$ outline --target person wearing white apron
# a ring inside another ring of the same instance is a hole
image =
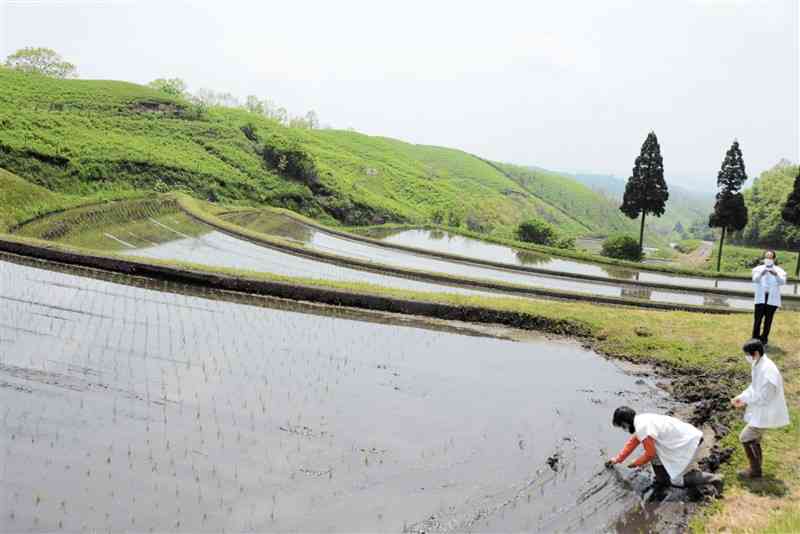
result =
[[[697,462],[703,435],[701,431],[692,425],[670,416],[655,414],[638,414],[631,408],[623,406],[615,410],[612,420],[613,426],[626,430],[633,435],[618,454],[606,462],[607,467],[622,463],[640,443],[644,446],[645,452],[627,466],[631,468],[641,468],[651,463],[655,478],[654,486],[661,489],[674,485],[680,487],[690,487],[712,484],[720,495],[724,481],[718,475],[702,472],[698,469]]]
[[[777,259],[775,251],[769,250],[764,253],[763,264],[759,265],[752,269],[752,278],[754,285],[754,320],[752,337],[761,340],[763,344],[767,346],[774,315],[781,305],[781,286],[787,283],[787,274],[783,269],[775,264]]]
[[[790,420],[784,394],[783,379],[775,363],[764,354],[764,346],[761,340],[755,338],[748,341],[742,348],[751,367],[752,382],[742,393],[730,401],[735,408],[745,410],[744,419],[747,424],[739,436],[750,465],[749,469],[738,474],[743,478],[760,478],[762,474],[762,464],[763,460],[761,444],[761,439],[766,429],[783,427],[789,424]]]

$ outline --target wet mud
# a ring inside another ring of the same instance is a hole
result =
[[[661,412],[691,409],[674,401],[652,371],[607,359],[574,341],[501,327],[458,326],[443,321],[398,325],[324,314],[321,307],[313,314],[272,307],[267,299],[235,302],[167,291],[157,284],[139,287],[0,261],[0,405],[3,409],[2,531],[138,531],[142,532],[303,531],[421,532],[555,530],[576,532],[676,528],[689,508],[678,497],[654,507],[641,502],[649,477],[622,469],[605,470],[602,462],[624,442],[625,435],[610,427],[610,414],[619,403]],[[678,512],[666,514],[671,501]]]

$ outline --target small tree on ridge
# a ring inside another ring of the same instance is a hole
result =
[[[743,195],[739,192],[747,179],[744,162],[738,141],[734,140],[724,159],[718,175],[717,183],[720,190],[717,194],[714,210],[709,219],[709,226],[713,228],[721,228],[721,235],[717,263],[717,272],[720,271],[722,254],[726,230],[735,231],[740,231],[746,226],[748,218],[748,212]]]
[[[58,53],[51,49],[39,47],[28,47],[18,50],[6,58],[5,66],[28,72],[33,72],[52,77],[63,78],[76,77],[77,73],[75,65],[64,60]]]
[[[665,212],[665,205],[669,196],[667,186],[663,176],[663,161],[660,151],[660,147],[655,133],[651,131],[642,145],[640,155],[636,158],[632,174],[627,183],[620,211],[633,220],[641,214],[641,223],[639,245],[643,251],[643,241],[645,222],[645,218],[648,213],[660,217]]]
[[[782,217],[785,222],[800,227],[800,168],[798,168],[798,174],[795,179],[793,189],[788,196],[782,211]],[[800,276],[800,251],[798,251],[798,257],[795,272],[795,277]]]

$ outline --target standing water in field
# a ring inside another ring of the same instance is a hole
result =
[[[666,274],[647,270],[577,261],[501,245],[438,230],[413,229],[411,230],[389,231],[376,235],[385,242],[502,263],[512,265],[534,267],[570,274],[583,274],[625,280],[666,284],[693,289],[711,288],[741,291],[753,291],[753,284],[747,280],[719,279]],[[798,290],[798,283],[790,283],[781,288],[784,295],[796,295]],[[596,254],[600,250],[590,250]]]
[[[362,531],[425,532],[521,530],[599,531],[620,528],[630,510],[637,510],[644,477],[627,479],[601,467],[604,461],[626,438],[610,426],[611,411],[620,403],[660,412],[674,406],[650,380],[637,378],[574,342],[536,337],[524,342],[448,332],[307,314],[165,292],[85,278],[0,261],[0,403],[3,407],[2,531],[110,530],[198,532],[241,531]]]
[[[749,309],[753,306],[750,296],[718,295],[697,290],[671,289],[657,289],[618,282],[613,276],[601,281],[575,279],[565,274],[523,272],[464,261],[446,260],[425,254],[390,248],[354,239],[344,238],[315,228],[284,215],[264,211],[231,213],[225,217],[232,222],[302,244],[306,248],[339,256],[421,273],[407,277],[370,271],[364,268],[342,266],[336,260],[324,261],[254,243],[215,229],[181,212],[162,213],[109,224],[72,225],[68,233],[56,237],[57,241],[92,249],[163,260],[179,261],[211,266],[270,273],[278,275],[352,283],[369,283],[385,287],[419,291],[470,294],[510,294],[502,289],[480,288],[470,284],[468,280],[476,280],[486,285],[494,283],[507,284],[538,290],[558,291],[677,304],[704,305]],[[583,264],[544,257],[548,260],[579,265]],[[519,252],[522,257],[537,256],[528,252]],[[614,267],[604,269],[614,275],[618,269]],[[438,276],[437,280],[424,279],[429,275]],[[786,307],[796,304],[787,299]],[[497,246],[475,241],[483,246]],[[37,225],[48,227],[44,220]],[[449,277],[444,282],[441,275]]]

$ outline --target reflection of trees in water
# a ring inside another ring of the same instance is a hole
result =
[[[453,235],[448,233],[441,230],[429,230],[429,239],[434,240],[441,240],[446,237],[448,240],[453,239]]]
[[[608,276],[612,278],[626,280],[638,280],[638,271],[633,270],[624,268],[607,265],[599,264],[600,268],[605,271]]]
[[[703,300],[703,304],[707,306],[727,307],[729,306],[728,301],[726,297],[722,295],[704,294]]]
[[[625,297],[640,299],[645,300],[650,300],[653,289],[643,286],[623,286],[621,294]]]
[[[521,250],[516,250],[515,252],[517,260],[523,265],[528,266],[534,266],[543,265],[548,263],[553,259],[549,256],[533,252]]]

